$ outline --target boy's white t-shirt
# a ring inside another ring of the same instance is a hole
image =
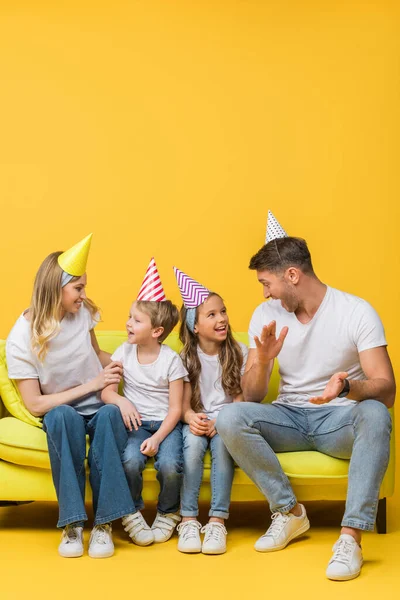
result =
[[[22,314],[17,320],[6,341],[6,354],[9,378],[17,380],[28,379],[38,379],[42,394],[59,393],[83,384],[98,376],[103,368],[92,345],[90,332],[97,324],[86,307],[83,304],[76,314],[66,314],[60,324],[60,331],[49,343],[48,353],[42,363],[32,349],[30,323]],[[94,414],[103,404],[100,398],[100,391],[86,396],[70,404],[79,414],[87,416]]]
[[[197,350],[201,365],[200,379],[199,382],[201,402],[204,408],[203,412],[211,419],[216,419],[220,411],[225,405],[230,403],[234,400],[231,396],[227,395],[222,386],[222,369],[218,355],[208,355],[202,351],[198,345]],[[239,342],[243,357],[242,375],[244,373],[248,352],[248,347],[244,344]],[[190,381],[187,377],[185,380]]]
[[[255,309],[249,327],[249,348],[255,348],[254,336],[260,336],[262,327],[275,319],[277,337],[284,326],[288,326],[289,330],[278,357],[280,378],[281,377],[279,393],[276,403],[311,408],[320,406],[309,402],[310,397],[322,395],[329,380],[334,373],[346,371],[350,380],[365,380],[366,377],[360,365],[359,353],[369,349],[387,345],[383,325],[378,315],[369,303],[360,298],[327,286],[326,294],[318,310],[311,321],[305,324],[300,323],[294,313],[290,313],[282,307],[280,300],[270,300],[263,303]],[[343,398],[337,398],[322,406],[356,404],[356,401]]]
[[[134,404],[141,417],[142,421],[163,421],[167,415],[169,406],[169,383],[185,377],[187,372],[179,355],[165,344],[161,344],[159,354],[156,360],[150,364],[142,364],[138,362],[137,351],[137,345],[125,342],[112,354],[112,360],[123,362],[123,396]]]

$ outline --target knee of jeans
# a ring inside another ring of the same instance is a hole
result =
[[[216,423],[216,430],[223,440],[229,438],[230,435],[234,434],[239,426],[243,421],[244,416],[243,413],[243,407],[241,403],[234,403],[227,405],[222,409],[218,415]]]
[[[157,461],[156,460],[155,467],[159,474],[165,479],[173,480],[174,479],[181,476],[183,472],[183,461],[178,458],[171,458],[167,460]]]
[[[360,425],[365,428],[368,428],[369,434],[375,437],[379,437],[386,432],[391,432],[392,426],[392,422],[390,414],[386,406],[381,402],[374,400],[366,400],[361,402],[357,406],[357,420]]]
[[[120,409],[115,405],[111,404],[108,404],[103,406],[99,409],[98,416],[98,420],[102,418],[108,418],[112,420],[116,418],[117,417],[121,419],[122,420]]]
[[[78,421],[80,420],[80,416],[74,408],[69,405],[61,405],[52,409],[45,415],[44,419],[47,427],[49,426],[49,423],[56,425],[62,422],[74,420]]]
[[[128,477],[130,476],[134,477],[140,475],[144,469],[146,464],[146,460],[144,456],[139,453],[129,453],[129,455],[124,454],[122,459],[123,465],[124,470]]]

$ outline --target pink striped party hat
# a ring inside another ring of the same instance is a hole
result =
[[[268,213],[267,228],[266,234],[266,238],[265,242],[266,244],[274,239],[279,238],[288,237],[288,235],[277,220],[271,211],[269,209]]]
[[[195,308],[201,305],[206,300],[210,293],[209,290],[174,266],[174,271],[183,301],[186,308]]]
[[[164,291],[158,271],[154,258],[152,258],[150,262],[148,267],[137,298],[138,301],[154,301],[158,302],[165,301],[166,297]]]

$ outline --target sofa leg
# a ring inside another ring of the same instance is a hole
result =
[[[378,508],[376,520],[376,527],[379,534],[387,534],[387,529],[386,498],[384,498],[379,500],[378,504]]]

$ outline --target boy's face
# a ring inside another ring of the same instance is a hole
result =
[[[131,307],[129,318],[126,324],[126,328],[128,333],[128,342],[132,344],[146,344],[152,339],[154,330],[151,324],[151,320],[149,315],[141,311],[136,307],[136,303],[134,302]]]

